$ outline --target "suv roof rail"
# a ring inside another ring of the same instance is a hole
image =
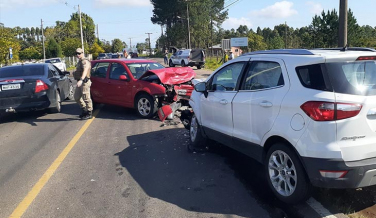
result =
[[[314,50],[325,50],[342,51],[367,51],[376,52],[376,50],[371,48],[359,47],[346,47],[340,48],[340,47],[338,48],[321,48],[311,49]]]
[[[244,55],[248,55],[265,54],[282,54],[299,55],[315,55],[312,52],[306,49],[276,49],[272,50],[266,50],[251,52],[243,54]]]

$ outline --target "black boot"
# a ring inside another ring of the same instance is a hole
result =
[[[84,119],[82,118],[86,116],[88,112],[86,110],[82,110],[82,112],[79,116],[80,119]]]
[[[81,119],[87,120],[88,119],[92,119],[92,111],[88,111],[87,114]]]

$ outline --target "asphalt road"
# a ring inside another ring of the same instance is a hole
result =
[[[186,144],[188,140],[188,132],[180,125],[166,125],[161,127],[161,122],[156,119],[146,120],[137,118],[135,111],[111,106],[104,106],[96,117],[48,181],[42,188],[25,212],[23,217],[230,217],[269,217],[267,209],[258,203],[254,195],[235,177],[233,171],[221,156],[209,153],[203,154],[190,154],[186,152]],[[25,197],[54,161],[86,122],[78,120],[79,109],[74,102],[64,102],[61,114],[47,114],[43,112],[36,112],[8,115],[2,118],[0,126],[1,147],[0,156],[0,217],[8,217]]]

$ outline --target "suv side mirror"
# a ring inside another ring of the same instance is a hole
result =
[[[128,80],[127,76],[125,75],[120,75],[119,78],[119,80],[126,81]]]
[[[70,74],[70,72],[68,71],[64,71],[63,74],[69,76]]]
[[[197,83],[194,87],[195,91],[200,92],[205,92],[207,91],[206,86],[206,82],[199,82],[201,83]]]

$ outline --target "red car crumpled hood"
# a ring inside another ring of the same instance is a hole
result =
[[[196,74],[191,68],[187,67],[180,67],[178,68],[172,67],[168,68],[165,68],[153,70],[146,71],[139,79],[149,76],[153,74],[157,75],[162,83],[164,84],[171,85],[179,84],[190,81],[191,80],[196,76]]]

